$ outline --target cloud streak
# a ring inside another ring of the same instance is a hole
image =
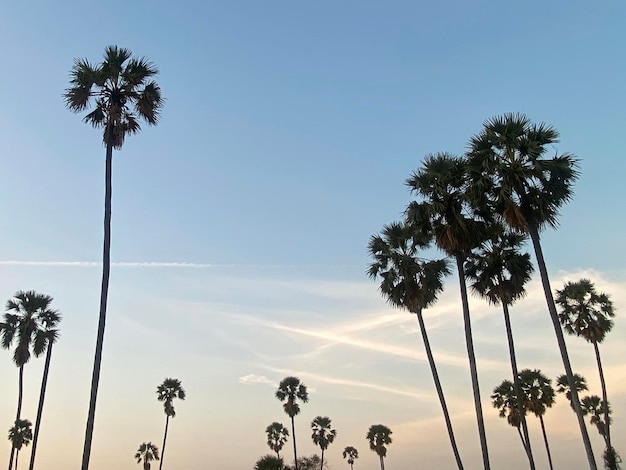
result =
[[[334,267],[338,268],[345,267],[356,267],[359,265],[310,265],[288,264],[220,264],[206,263],[184,262],[169,262],[151,261],[149,262],[112,262],[111,265],[117,267],[180,268],[194,268],[199,269],[222,268],[268,268],[272,269],[285,268],[303,268]],[[37,267],[100,267],[103,263],[91,261],[34,261],[12,260],[0,260],[0,266]]]

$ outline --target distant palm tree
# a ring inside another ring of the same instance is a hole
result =
[[[283,379],[280,383],[278,389],[275,394],[276,398],[285,403],[283,405],[285,413],[291,418],[292,428],[292,436],[294,451],[294,460],[295,470],[298,470],[298,462],[296,444],[296,438],[294,417],[300,412],[300,407],[297,400],[307,403],[308,401],[308,394],[306,386],[302,383],[301,383],[299,378],[290,376]]]
[[[347,463],[349,463],[351,467],[351,470],[353,470],[353,466],[355,461],[359,456],[358,455],[358,450],[355,448],[351,446],[346,446],[342,454],[344,459],[348,458],[347,459]]]
[[[323,470],[324,460],[324,452],[334,440],[337,434],[336,430],[331,428],[331,419],[328,417],[317,416],[311,423],[312,434],[311,436],[314,444],[320,447],[321,451],[321,461],[320,470]]]
[[[140,445],[138,450],[135,455],[135,459],[137,459],[137,463],[141,463],[143,460],[143,470],[150,470],[151,466],[150,462],[154,460],[159,460],[159,456],[158,449],[155,445],[150,442],[146,443],[145,442]]]
[[[570,406],[574,409],[574,406],[572,401],[571,384],[567,375],[564,374],[557,377],[556,383],[557,387],[556,392],[565,394],[566,398],[570,402]],[[588,386],[584,377],[576,373],[572,375],[574,379],[573,381],[576,392],[577,396],[579,392],[588,390]]]
[[[18,469],[18,460],[20,451],[23,446],[28,446],[33,436],[31,428],[32,424],[28,419],[17,419],[13,427],[9,431],[8,438],[12,444],[12,448],[16,449],[15,464],[15,468]]]
[[[392,306],[405,309],[416,315],[420,329],[427,357],[444,417],[451,445],[459,470],[464,470],[456,442],[447,406],[429,340],[423,317],[423,310],[431,306],[436,302],[438,294],[443,291],[443,278],[450,273],[447,260],[426,261],[418,257],[420,249],[425,249],[429,246],[432,237],[428,234],[415,231],[408,224],[393,223],[383,227],[381,234],[371,237],[368,247],[369,254],[375,261],[369,266],[368,275],[372,278],[380,277],[381,281],[379,288],[380,292]]]
[[[369,446],[372,451],[376,452],[380,459],[381,470],[385,470],[384,463],[384,458],[387,454],[387,450],[386,446],[392,443],[392,440],[390,436],[392,432],[389,428],[381,424],[371,425],[365,438],[369,441]]]
[[[611,420],[610,413],[611,415],[610,405],[602,402],[601,398],[595,394],[590,396],[586,396],[581,399],[581,403],[585,415],[591,415],[590,424],[594,425],[605,441],[607,441],[607,428]]]
[[[508,380],[504,380],[501,384],[494,388],[491,398],[493,407],[498,409],[500,418],[507,418],[507,423],[516,428],[523,447],[526,448],[526,443],[520,429],[521,415],[526,412],[524,410],[520,414],[519,407],[520,401],[513,383]]]
[[[133,58],[130,50],[109,45],[105,50],[103,62],[94,66],[86,59],[76,59],[70,74],[70,87],[64,92],[65,104],[70,111],[82,112],[95,103],[95,109],[84,117],[84,121],[95,128],[103,129],[103,142],[106,147],[105,172],[105,197],[103,267],[98,330],[91,386],[91,392],[82,463],[82,470],[88,470],[95,419],[95,410],[100,373],[108,294],[110,265],[111,209],[112,177],[112,158],[114,149],[118,150],[122,148],[126,136],[138,133],[141,128],[140,119],[151,125],[157,124],[163,101],[158,84],[152,79],[158,72],[157,68],[144,58],[139,59]]]
[[[254,470],[284,470],[284,464],[282,458],[271,455],[266,455],[257,460],[254,467]]]
[[[289,432],[280,422],[274,422],[267,426],[265,431],[267,435],[267,443],[271,450],[275,452],[280,459],[280,453],[289,436]]]
[[[173,400],[177,398],[183,400],[185,399],[186,395],[184,390],[182,387],[180,380],[171,378],[166,378],[162,384],[157,387],[157,400],[164,403],[164,411],[166,415],[166,421],[163,442],[161,452],[161,459],[159,467],[159,470],[162,470],[169,422],[170,417],[175,417],[176,415],[175,409],[173,405]]]

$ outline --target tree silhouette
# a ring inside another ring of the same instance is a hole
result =
[[[162,384],[157,387],[157,397],[158,401],[163,402],[164,407],[164,411],[166,415],[166,421],[160,461],[159,470],[162,469],[168,432],[169,419],[175,417],[176,415],[175,409],[173,405],[173,400],[177,398],[183,400],[185,399],[186,394],[181,384],[180,380],[171,378],[166,378]]]

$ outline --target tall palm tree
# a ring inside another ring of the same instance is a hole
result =
[[[347,457],[347,463],[351,465],[351,470],[353,470],[353,466],[355,461],[359,456],[358,455],[358,450],[355,448],[351,446],[346,446],[348,447],[345,447],[342,453],[343,458],[346,459]]]
[[[166,378],[161,385],[157,386],[157,400],[164,403],[164,411],[166,415],[166,421],[163,442],[161,450],[161,458],[159,468],[161,470],[163,465],[166,442],[170,417],[174,418],[176,415],[175,409],[173,405],[173,400],[177,398],[183,400],[185,399],[186,395],[180,380],[171,378]]]
[[[527,411],[532,412],[535,416],[539,418],[547,454],[550,469],[553,470],[553,465],[543,417],[548,408],[552,407],[555,402],[555,391],[552,386],[549,378],[542,374],[540,370],[523,369],[519,375],[524,405]]]
[[[265,431],[267,435],[267,443],[271,450],[275,452],[278,458],[280,458],[279,452],[281,451],[289,436],[289,432],[280,422],[274,422],[267,426]]]
[[[387,450],[386,446],[392,443],[392,440],[390,436],[392,432],[387,426],[380,424],[370,426],[366,438],[369,442],[369,446],[372,451],[376,452],[380,459],[381,470],[385,470],[384,463],[384,458],[387,454]]]
[[[130,50],[109,45],[105,50],[104,59],[99,65],[93,65],[86,59],[76,59],[70,74],[70,88],[66,89],[64,96],[67,108],[74,112],[82,112],[94,105],[96,107],[84,117],[84,121],[95,128],[103,129],[103,142],[106,148],[105,165],[105,204],[104,223],[103,268],[98,329],[91,386],[90,403],[87,422],[82,463],[82,470],[88,469],[95,418],[95,411],[100,372],[106,316],[110,267],[112,165],[113,150],[121,150],[126,136],[138,133],[141,129],[140,120],[156,126],[163,103],[159,86],[152,78],[158,73],[157,67],[144,58],[133,58]]]
[[[292,433],[294,453],[294,460],[295,470],[298,470],[298,464],[295,427],[294,417],[300,412],[300,407],[297,400],[307,403],[308,401],[308,394],[306,386],[302,383],[299,378],[290,376],[285,378],[281,381],[275,394],[276,398],[285,403],[283,404],[283,408],[286,414],[290,417],[292,426]]]
[[[446,260],[426,261],[418,257],[419,249],[425,249],[430,243],[430,237],[426,234],[416,232],[407,224],[393,223],[384,227],[380,235],[372,236],[369,243],[368,250],[374,261],[369,267],[368,274],[371,278],[381,277],[379,291],[393,307],[404,308],[416,315],[420,329],[427,357],[444,417],[451,445],[459,470],[464,470],[456,442],[447,406],[428,337],[422,311],[436,302],[438,294],[443,291],[443,277],[450,273]]]
[[[143,462],[143,470],[150,470],[151,466],[150,462],[154,460],[159,460],[159,454],[157,446],[150,442],[146,443],[145,442],[140,445],[136,454],[135,453],[135,458],[138,464]]]
[[[533,245],[549,312],[567,377],[573,387],[573,374],[562,330],[559,321],[540,241],[540,231],[547,226],[557,227],[559,209],[573,197],[572,187],[579,173],[577,158],[570,154],[558,154],[551,158],[546,158],[546,154],[558,140],[559,134],[554,128],[543,123],[533,124],[525,115],[510,113],[502,116],[497,116],[485,122],[483,130],[471,139],[468,155],[470,182],[469,193],[474,204],[483,210],[493,209],[514,230],[530,234]],[[590,469],[598,470],[577,394],[573,393],[572,403],[575,409]]]
[[[500,418],[506,418],[508,423],[509,424],[517,429],[522,445],[525,449],[527,448],[525,440],[520,429],[521,418],[526,411],[522,408],[521,413],[519,405],[521,401],[518,394],[513,382],[505,379],[501,384],[494,388],[493,393],[491,396],[493,408],[498,409]]]
[[[463,159],[447,153],[439,153],[425,157],[422,167],[409,178],[406,183],[416,195],[422,198],[422,202],[413,201],[406,210],[406,221],[418,232],[433,233],[437,247],[455,259],[458,271],[467,349],[478,430],[481,446],[484,470],[489,470],[490,466],[474,349],[469,306],[465,278],[464,263],[471,250],[479,246],[484,241],[487,232],[485,223],[477,219],[466,195],[466,165]]]
[[[50,307],[53,297],[32,291],[18,291],[12,298],[7,301],[6,307],[7,311],[4,316],[4,321],[0,324],[1,344],[4,349],[9,349],[16,340],[16,345],[13,356],[13,361],[19,369],[18,382],[18,399],[16,415],[16,422],[20,421],[23,398],[23,382],[24,366],[31,358],[31,348],[34,355],[38,357],[45,351],[47,342],[46,333],[42,324],[43,319],[49,317],[55,313]],[[13,461],[15,454],[15,448],[11,449],[9,464],[9,470],[13,468]]]
[[[16,449],[15,464],[15,468],[18,469],[18,459],[20,450],[24,446],[28,446],[33,436],[31,427],[32,423],[26,419],[17,419],[13,427],[9,431],[8,438],[12,444],[12,448]]]
[[[331,419],[328,417],[317,416],[311,423],[312,434],[311,436],[314,444],[320,447],[321,451],[321,459],[320,470],[323,470],[324,460],[324,452],[334,440],[337,434],[336,430],[331,428]]]
[[[612,302],[607,294],[597,292],[592,282],[586,278],[578,281],[566,283],[562,290],[557,290],[556,302],[561,308],[559,319],[565,331],[569,334],[581,337],[593,345],[598,368],[602,392],[602,401],[606,407],[605,416],[609,416],[606,384],[598,344],[602,342],[613,326],[614,309]],[[610,425],[608,418],[606,424],[606,436],[607,446],[611,448]]]
[[[517,397],[523,397],[519,380],[513,335],[511,325],[509,306],[526,294],[525,285],[531,278],[533,270],[529,254],[519,252],[525,239],[522,235],[506,231],[504,227],[498,227],[494,232],[493,237],[477,250],[470,254],[465,264],[465,272],[468,279],[472,280],[471,289],[493,305],[502,304],[509,351],[514,388]],[[535,466],[522,400],[515,400],[519,408],[516,415],[519,417],[523,435],[522,441],[532,470]]]

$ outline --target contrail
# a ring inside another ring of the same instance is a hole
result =
[[[295,268],[340,268],[344,267],[348,268],[359,267],[359,265],[308,265],[286,264],[220,264],[204,263],[182,262],[112,262],[111,265],[117,267],[180,268],[211,269],[209,268],[268,268],[272,269]],[[36,261],[0,260],[0,266],[46,267],[101,267],[101,262],[85,261]]]

